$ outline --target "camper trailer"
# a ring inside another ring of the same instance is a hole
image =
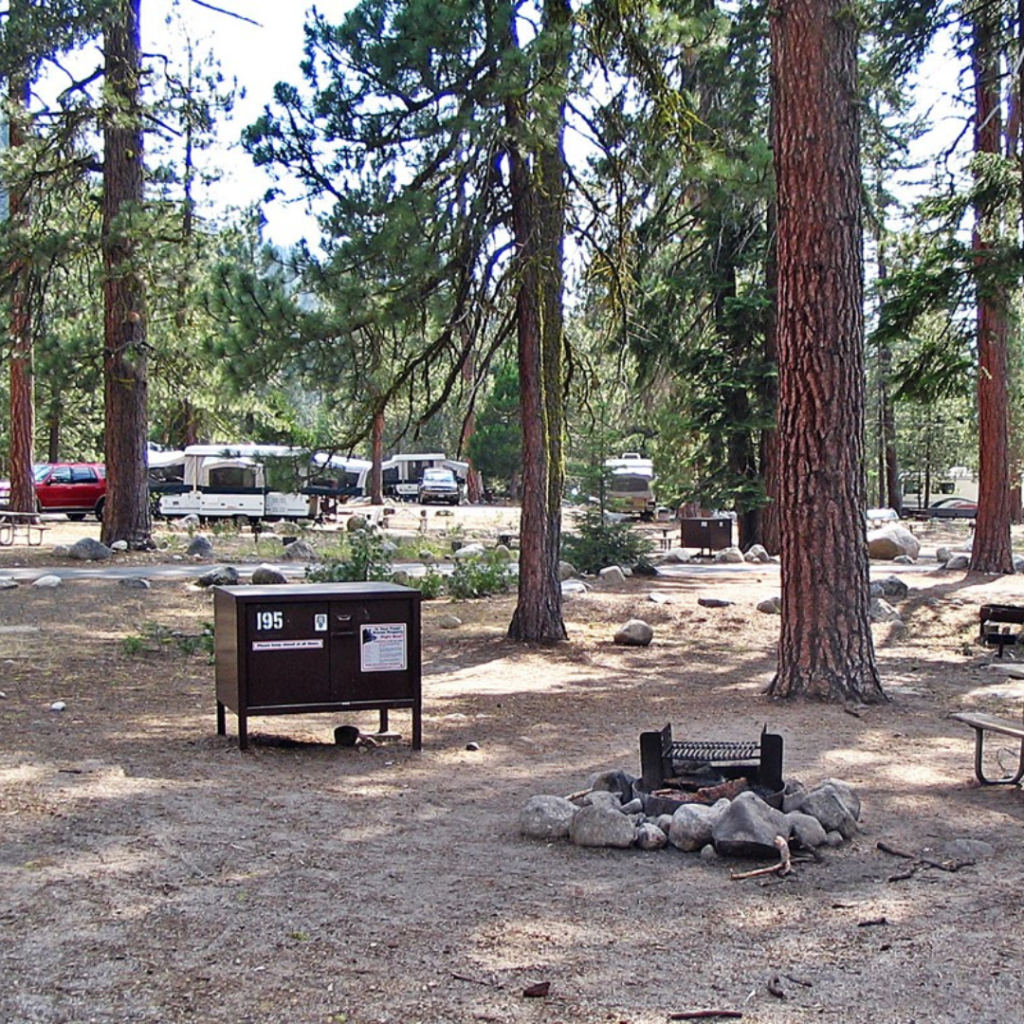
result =
[[[181,482],[165,482],[157,504],[157,514],[168,517],[178,517],[193,514],[203,518],[246,518],[250,520],[316,518],[318,514],[317,495],[307,492],[310,464],[309,452],[279,445],[239,444],[188,445],[182,452]]]
[[[608,508],[612,511],[636,515],[643,519],[652,519],[656,508],[656,501],[653,487],[655,476],[652,461],[633,452],[626,452],[619,458],[612,458],[605,461],[603,465],[609,476],[606,494]]]

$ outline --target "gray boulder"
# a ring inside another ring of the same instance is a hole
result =
[[[609,566],[599,570],[599,577],[602,582],[614,586],[620,586],[624,584],[625,580],[625,575],[622,569],[618,566]]]
[[[713,826],[721,812],[714,811],[712,807],[704,804],[682,804],[672,816],[668,836],[669,842],[678,849],[689,852],[699,851],[712,840]]]
[[[899,613],[895,608],[882,598],[875,598],[870,602],[869,611],[869,615],[872,622],[892,622],[901,620]]]
[[[94,538],[83,537],[68,548],[68,557],[78,560],[89,561],[99,561],[108,560],[113,557],[113,550]]]
[[[462,546],[452,554],[454,559],[463,560],[470,558],[483,556],[487,550],[482,543],[474,542]]]
[[[897,525],[891,525],[869,531],[867,535],[869,555],[871,559],[892,560],[901,555],[906,555],[916,559],[920,550],[920,543],[914,535],[904,527]]]
[[[748,550],[745,555],[745,561],[753,563],[761,563],[765,564],[770,563],[771,558],[767,550],[761,544],[754,544]]]
[[[558,562],[558,576],[560,583],[578,576],[578,570],[570,563],[564,560]]]
[[[283,557],[290,561],[295,561],[312,562],[317,560],[318,556],[316,551],[307,541],[301,540],[296,540],[284,548]]]
[[[622,802],[630,801],[633,797],[635,777],[623,770],[619,769],[600,772],[593,775],[587,780],[587,788],[592,791],[604,791],[616,794]]]
[[[660,558],[660,562],[671,564],[688,564],[693,562],[693,556],[684,548],[675,547],[670,549],[662,554]]]
[[[150,580],[142,577],[126,577],[119,580],[119,585],[127,589],[135,589],[146,590],[151,588]]]
[[[530,798],[522,808],[519,815],[519,825],[520,833],[529,838],[544,840],[549,839],[560,839],[569,837],[570,825],[578,809],[572,802],[562,797],[550,795],[538,795]]]
[[[12,577],[0,577],[0,590],[16,589],[18,586],[18,582]]]
[[[252,584],[257,585],[277,585],[286,583],[287,579],[281,571],[270,565],[262,564],[255,569],[252,574],[251,579]]]
[[[37,588],[46,589],[52,589],[61,586],[62,582],[61,577],[52,574],[42,576],[33,581],[32,586]]]
[[[936,550],[936,561],[940,564],[945,564],[952,558],[954,553],[951,548],[944,546],[939,546]]]
[[[792,836],[800,846],[809,849],[816,848],[825,844],[827,837],[826,831],[817,818],[799,811],[795,811],[786,815],[791,831]]]
[[[458,616],[449,613],[441,616],[437,621],[438,627],[442,629],[456,629],[462,625],[462,621]]]
[[[640,619],[630,619],[614,633],[614,642],[619,645],[632,646],[648,646],[653,638],[653,628],[647,623]]]
[[[608,807],[589,805],[578,809],[571,821],[569,833],[570,840],[578,846],[592,847],[630,848],[635,842],[637,829],[631,818],[618,811]]]
[[[876,581],[872,585],[873,589],[876,585],[879,589],[879,595],[891,599],[898,600],[902,600],[906,599],[909,593],[909,588],[906,582],[897,576],[892,575]]]
[[[196,582],[199,587],[223,586],[233,586],[239,584],[239,573],[233,566],[224,566],[215,568],[199,577]]]
[[[720,550],[714,557],[714,561],[718,563],[727,563],[734,564],[743,563],[745,560],[742,550],[734,545]]]
[[[739,794],[729,805],[713,825],[712,838],[715,848],[720,854],[736,856],[770,857],[778,853],[773,841],[778,836],[788,839],[790,835],[790,825],[786,815],[772,807],[750,790]]]
[[[943,567],[945,570],[956,571],[966,570],[969,566],[969,557],[964,554],[955,554],[949,560],[945,562]]]
[[[568,597],[587,593],[589,589],[586,583],[578,579],[563,580],[560,586],[561,592],[564,597]]]
[[[768,614],[781,614],[782,608],[781,598],[778,596],[774,596],[763,600],[756,605],[758,611]]]
[[[373,524],[366,516],[359,514],[353,514],[348,519],[346,523],[346,531],[349,532],[371,529]]]
[[[827,832],[838,832],[847,840],[857,833],[857,819],[859,815],[859,800],[851,803],[848,787],[844,790],[831,783],[824,783],[811,790],[795,809],[802,813],[811,815],[818,820]]]
[[[196,534],[190,541],[186,553],[189,556],[197,558],[209,558],[213,556],[213,545],[209,538],[203,534]]]
[[[645,822],[636,829],[636,845],[640,848],[646,850],[655,850],[664,848],[668,842],[668,838],[663,830],[653,823]]]

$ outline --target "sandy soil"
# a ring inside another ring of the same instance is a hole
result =
[[[877,654],[891,703],[851,713],[841,707],[771,702],[761,694],[773,671],[777,619],[755,611],[755,602],[779,589],[775,573],[745,571],[709,577],[631,581],[623,591],[596,591],[565,605],[570,642],[550,651],[513,646],[504,639],[511,599],[424,605],[425,749],[413,753],[407,742],[368,751],[333,746],[334,716],[253,719],[249,752],[215,733],[212,666],[174,641],[130,654],[125,639],[164,630],[196,635],[212,617],[211,596],[179,581],[155,580],[150,591],[129,590],[111,580],[73,581],[48,592],[24,586],[0,593],[0,978],[0,1020],[8,1022],[287,1022],[291,1024],[464,1024],[468,1022],[662,1022],[685,1010],[729,1010],[750,1022],[1000,1022],[1020,1020],[1019,935],[1024,914],[1020,841],[1024,799],[1018,788],[976,788],[972,783],[973,733],[948,714],[969,707],[1020,717],[1024,683],[993,671],[994,655],[974,643],[979,603],[1024,601],[1024,579],[909,572],[904,630],[875,626]],[[786,879],[731,881],[729,869],[756,866],[667,851],[596,851],[524,840],[517,834],[516,813],[529,795],[577,791],[593,771],[619,767],[638,773],[638,733],[667,723],[691,738],[752,739],[765,723],[784,735],[786,776],[812,783],[833,775],[856,785],[864,802],[862,834]],[[908,863],[878,849],[878,841],[939,859],[945,842],[963,837],[989,842],[995,852],[954,873]],[[635,614],[653,623],[657,638],[647,649],[618,648],[609,641],[615,626]],[[53,562],[51,554],[0,550],[0,565]],[[437,618],[452,610],[465,621],[457,631],[437,628]],[[701,596],[727,597],[728,608],[701,608]],[[523,995],[539,982],[551,983],[546,998]],[[408,734],[408,717],[396,711],[391,725]],[[352,722],[372,730],[374,714]]]

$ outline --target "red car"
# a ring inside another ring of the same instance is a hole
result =
[[[87,514],[94,514],[97,519],[101,519],[106,496],[105,465],[96,463],[47,463],[33,465],[38,510],[45,512],[64,512],[72,520],[83,520]],[[0,481],[0,505],[6,505],[9,499],[10,481]]]

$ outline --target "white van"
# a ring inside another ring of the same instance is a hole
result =
[[[603,463],[610,475],[606,495],[608,508],[612,511],[636,515],[643,519],[652,519],[656,509],[656,501],[653,485],[656,479],[652,461],[634,452],[626,452],[619,458],[610,458]]]

